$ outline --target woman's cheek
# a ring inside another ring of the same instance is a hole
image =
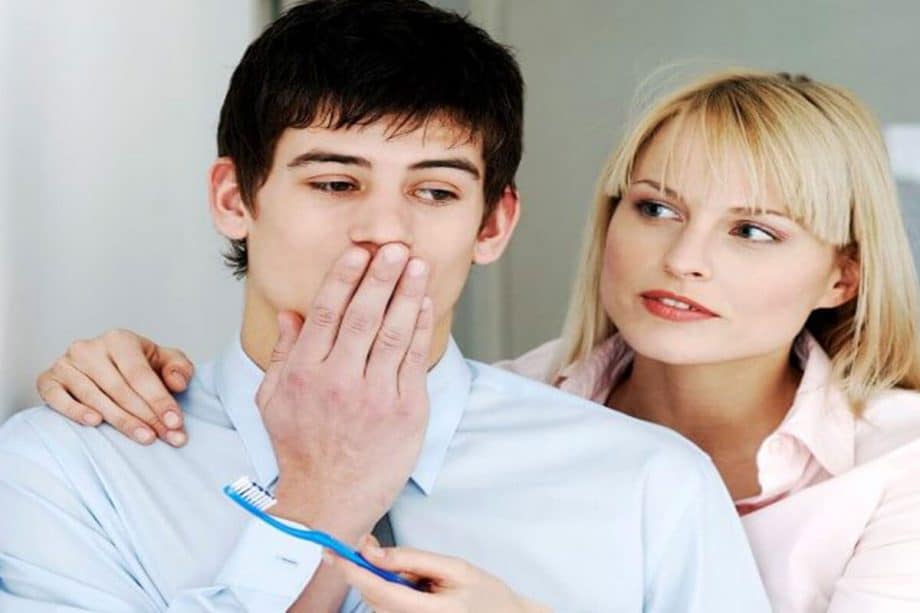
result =
[[[732,316],[753,330],[759,330],[781,342],[794,338],[801,329],[815,305],[816,293],[821,280],[810,270],[803,270],[801,262],[787,262],[777,257],[766,266],[734,270],[730,274],[734,281],[726,295],[732,296]]]

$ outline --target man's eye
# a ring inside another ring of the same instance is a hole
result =
[[[414,191],[416,196],[423,200],[440,203],[458,199],[457,195],[453,192],[449,190],[433,188],[421,188]]]
[[[661,203],[654,201],[644,200],[636,203],[636,207],[640,214],[646,217],[657,219],[679,219],[679,214],[671,208]]]
[[[345,181],[319,181],[319,182],[310,182],[311,187],[320,191],[327,192],[340,192],[355,191],[359,188],[355,184]]]
[[[756,225],[748,223],[745,223],[740,225],[731,233],[735,235],[753,242],[775,242],[780,239],[772,233]]]

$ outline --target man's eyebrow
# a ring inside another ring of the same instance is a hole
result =
[[[312,163],[334,163],[359,166],[363,168],[371,168],[371,162],[367,159],[356,156],[348,155],[322,150],[312,150],[297,156],[286,165],[290,168],[306,165]]]
[[[465,158],[459,157],[454,158],[434,159],[420,161],[411,165],[409,168],[413,170],[436,168],[450,168],[464,171],[472,175],[476,179],[480,179],[480,173],[477,167],[472,162]]]
[[[752,206],[738,206],[730,209],[730,213],[737,214],[772,215],[786,218],[790,218],[788,214],[781,211],[769,209],[763,209]],[[650,179],[643,179],[633,182],[637,184],[643,183],[648,185],[659,191],[661,191],[671,198],[684,203],[683,197],[676,191],[666,186],[663,189],[658,182]]]

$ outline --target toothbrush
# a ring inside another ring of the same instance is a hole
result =
[[[231,484],[224,487],[223,492],[236,503],[251,514],[271,526],[294,537],[312,542],[334,551],[337,555],[350,561],[386,580],[419,590],[423,588],[397,574],[378,567],[365,559],[361,554],[332,536],[321,531],[300,529],[287,525],[273,516],[265,512],[275,504],[276,500],[270,493],[246,476],[242,476]]]

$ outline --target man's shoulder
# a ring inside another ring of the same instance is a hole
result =
[[[61,432],[83,427],[45,405],[40,405],[21,410],[10,416],[0,427],[0,447],[7,447],[19,441],[38,441]]]
[[[83,427],[46,406],[42,405],[15,412],[0,428],[0,462],[9,462],[16,458],[40,465],[53,474],[61,474],[61,459],[67,456],[69,450],[80,448],[79,432]]]
[[[471,393],[476,402],[471,403],[472,411],[518,424],[521,429],[532,428],[546,432],[546,426],[550,424],[553,437],[570,437],[574,445],[595,440],[599,446],[606,446],[611,456],[632,456],[645,460],[658,460],[710,464],[709,457],[691,442],[669,428],[637,419],[539,381],[524,377],[500,367],[469,361],[474,376]]]
[[[69,473],[83,463],[92,464],[102,459],[110,463],[132,462],[146,464],[147,459],[155,463],[163,460],[160,455],[168,456],[173,449],[164,445],[142,446],[120,433],[107,423],[93,428],[77,423],[44,404],[16,412],[0,426],[0,461],[27,461],[36,464],[57,475]],[[197,370],[186,391],[176,397],[185,414],[185,424],[190,436],[190,445],[196,446],[217,429],[232,433],[232,426],[213,387],[211,367],[207,363]]]

